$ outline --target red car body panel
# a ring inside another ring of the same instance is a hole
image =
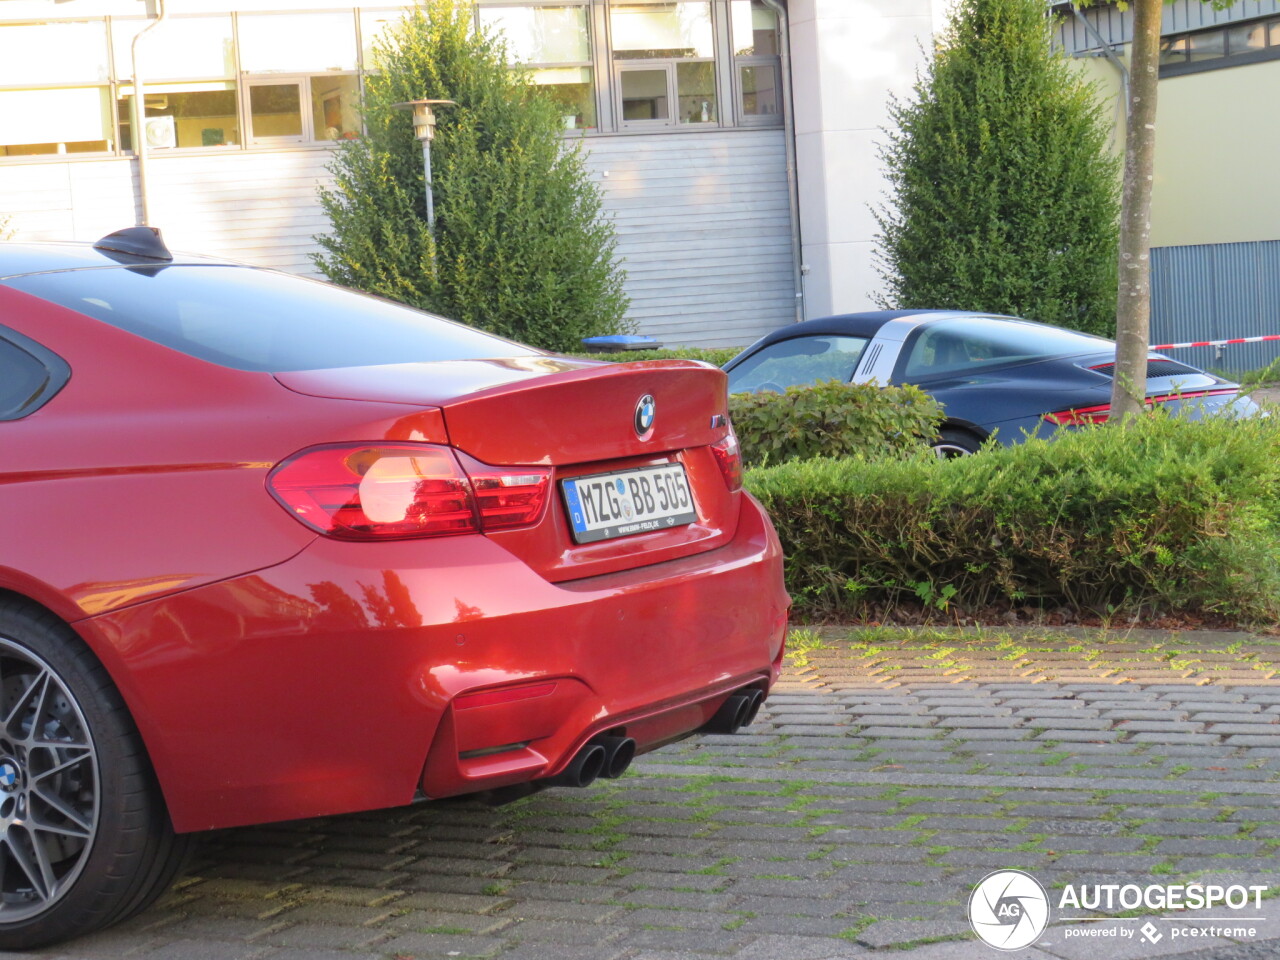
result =
[[[744,497],[740,535],[731,546],[676,562],[657,582],[648,568],[578,581],[569,587],[548,583],[484,536],[450,538],[444,557],[415,541],[375,544],[336,543],[320,538],[298,556],[274,568],[92,618],[80,630],[115,661],[113,674],[130,678],[124,692],[147,743],[177,830],[205,829],[406,804],[422,785],[427,796],[447,796],[555,774],[593,733],[628,725],[633,714],[654,714],[718,700],[743,685],[771,683],[770,667],[782,651],[787,601],[779,583],[768,591],[758,574],[781,561],[777,541],[758,506]],[[468,769],[446,745],[435,784],[421,784],[425,759],[451,701],[466,691],[549,677],[575,681],[576,694],[531,727],[533,747],[543,758],[512,772]],[[765,587],[768,601],[744,606],[741,597]],[[705,708],[680,734],[700,726],[710,712]],[[659,730],[640,750],[660,745],[665,733]]]
[[[201,360],[0,283],[0,323],[62,356],[73,372],[59,393],[33,414],[0,423],[0,502],[9,530],[0,543],[0,586],[44,605],[78,630],[112,676],[142,735],[176,830],[187,831],[377,808],[537,780],[557,774],[589,739],[605,732],[632,736],[642,752],[695,731],[736,689],[769,687],[778,675],[788,608],[776,536],[755,500],[728,487],[709,445],[725,440],[725,376],[704,365],[683,361],[615,365],[550,357],[454,361],[282,372],[245,371]],[[362,543],[324,537],[294,518],[267,492],[272,468],[297,452],[320,444],[387,442],[449,444],[465,462],[549,467],[552,490],[536,522],[494,532]],[[560,479],[674,461],[685,465],[699,516],[687,525],[591,543],[574,544],[558,490]],[[632,414],[644,393],[656,397],[661,414],[653,431],[638,437]]]

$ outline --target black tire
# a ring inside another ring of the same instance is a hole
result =
[[[80,936],[119,921],[144,909],[169,887],[185,861],[189,840],[175,835],[140,738],[125,705],[102,665],[71,628],[47,611],[13,598],[0,599],[0,950],[28,950]]]
[[[940,431],[938,437],[931,446],[939,459],[950,459],[974,454],[979,451],[982,441],[973,434],[961,429],[949,428]]]

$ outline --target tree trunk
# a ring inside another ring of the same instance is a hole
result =
[[[1150,287],[1150,206],[1153,175],[1160,35],[1163,0],[1133,0],[1134,32],[1130,67],[1131,77],[1123,183],[1119,249],[1119,275],[1116,329],[1117,355],[1112,393],[1111,418],[1126,421],[1145,411],[1146,361],[1149,349]]]

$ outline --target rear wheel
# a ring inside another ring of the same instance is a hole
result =
[[[980,449],[981,441],[975,435],[963,430],[951,428],[940,430],[939,436],[932,445],[935,455],[940,459],[950,459],[974,454]]]
[[[49,612],[7,599],[0,603],[0,950],[30,949],[78,936],[118,921],[148,906],[172,882],[184,859],[188,841],[174,836],[137,731],[107,672],[73,631]]]

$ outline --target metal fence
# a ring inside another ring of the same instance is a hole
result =
[[[1158,344],[1280,334],[1280,240],[1154,248],[1152,254],[1151,343]],[[1280,342],[1271,342],[1179,349],[1168,354],[1196,366],[1237,374],[1264,367],[1280,357]]]

